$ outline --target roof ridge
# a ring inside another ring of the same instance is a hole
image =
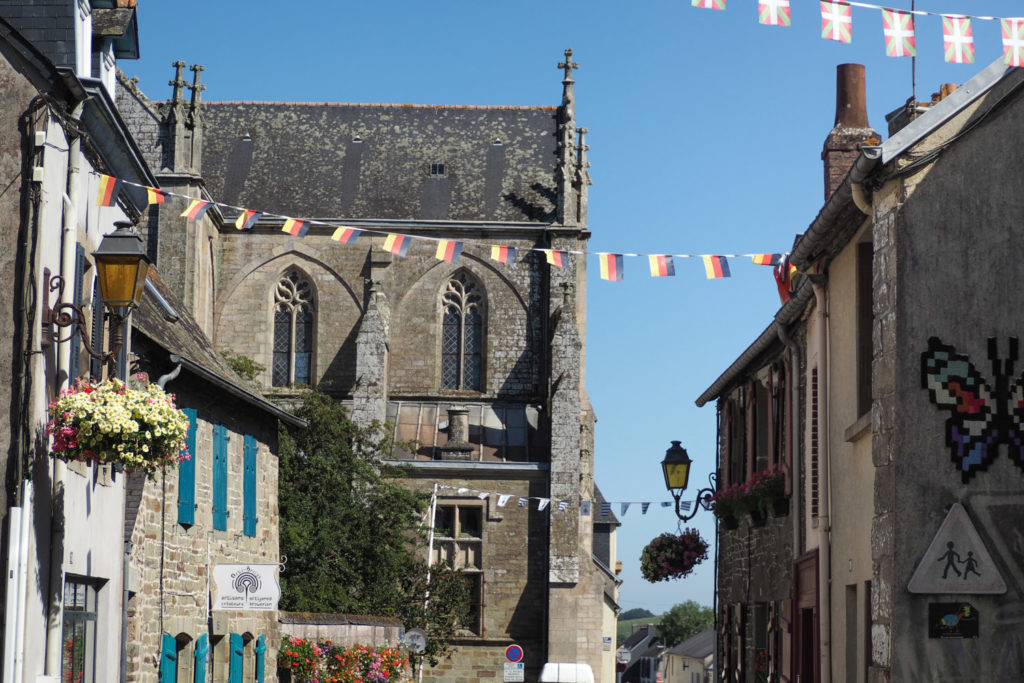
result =
[[[558,109],[557,105],[471,105],[437,104],[385,103],[333,102],[264,101],[252,100],[229,100],[227,101],[204,101],[203,105],[232,104],[252,104],[304,106],[353,107],[446,109],[512,110],[532,110],[553,111]]]

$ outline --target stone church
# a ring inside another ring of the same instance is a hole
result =
[[[526,681],[536,680],[543,662],[590,662],[599,681],[614,677],[606,634],[615,578],[593,555],[594,520],[583,501],[593,500],[593,415],[584,386],[586,261],[588,188],[586,129],[576,127],[573,54],[566,50],[559,106],[472,106],[204,101],[200,65],[186,81],[183,62],[176,62],[169,100],[151,100],[122,73],[118,107],[164,190],[217,203],[197,221],[182,216],[183,199],[153,205],[142,232],[164,282],[218,347],[247,355],[267,368],[260,380],[265,392],[283,398],[315,385],[350,407],[359,423],[387,422],[401,441],[415,444],[388,455],[407,471],[409,486],[439,491],[433,560],[462,568],[472,577],[473,617],[457,643],[460,652],[426,677],[479,681],[502,676],[507,645],[523,646]],[[440,239],[461,242],[461,258],[450,262],[435,256]],[[383,248],[389,234],[405,235],[408,249],[401,256]],[[236,229],[236,218],[244,209],[263,213],[248,229]],[[300,236],[282,231],[286,217],[307,221]],[[496,246],[515,249],[508,264],[492,257]],[[562,251],[562,267],[553,264],[540,249]],[[338,227],[350,227],[358,237],[346,242]]]

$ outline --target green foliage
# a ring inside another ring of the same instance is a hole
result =
[[[389,616],[400,619],[406,628],[421,627],[428,633],[428,649],[425,655],[432,663],[449,652],[452,636],[468,615],[469,588],[459,574],[436,566],[427,585],[426,538],[420,522],[430,496],[405,489],[396,482],[399,473],[387,470],[378,455],[390,452],[391,441],[379,424],[363,430],[353,423],[344,407],[326,395],[313,391],[305,393],[294,413],[308,422],[307,429],[282,431],[280,442],[280,545],[287,562],[282,578],[282,610]],[[431,597],[426,613],[423,608],[428,586]]]
[[[634,608],[621,613],[619,617],[620,621],[646,618],[655,616],[653,613],[646,609],[642,608]]]
[[[230,368],[234,371],[241,377],[249,381],[254,381],[266,368],[244,354],[237,353],[229,349],[221,350],[220,354]]]
[[[691,637],[704,630],[713,626],[714,620],[713,610],[692,600],[687,601],[676,605],[663,615],[658,626],[658,634],[667,647],[671,647]]]

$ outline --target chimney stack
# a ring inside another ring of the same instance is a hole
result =
[[[472,456],[473,446],[468,440],[469,433],[468,408],[452,406],[448,408],[448,443],[439,448],[441,460],[470,460]]]
[[[834,127],[826,139],[822,155],[824,166],[825,201],[827,201],[839,186],[856,160],[862,146],[876,144],[880,141],[878,134],[871,128],[867,116],[866,105],[865,66],[858,64],[842,64],[837,66],[836,111]]]

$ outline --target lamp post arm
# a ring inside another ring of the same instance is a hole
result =
[[[709,487],[698,490],[693,506],[686,509],[693,509],[689,514],[684,514],[681,508],[682,490],[678,493],[672,492],[673,497],[675,501],[675,511],[677,516],[681,522],[687,522],[695,517],[698,511],[702,508],[708,511],[712,511],[712,499],[716,493],[716,473],[709,473]]]
[[[48,349],[54,342],[60,343],[71,339],[77,331],[81,336],[85,350],[94,359],[103,363],[114,362],[123,342],[122,319],[118,316],[111,314],[111,349],[106,353],[99,353],[93,349],[86,327],[85,316],[81,308],[70,302],[59,303],[51,308],[47,297],[42,316],[42,331],[41,346]],[[62,297],[65,281],[61,275],[50,275],[49,268],[44,268],[44,280],[47,284],[49,292],[56,292],[58,302]],[[60,328],[73,327],[66,337],[61,336]]]

